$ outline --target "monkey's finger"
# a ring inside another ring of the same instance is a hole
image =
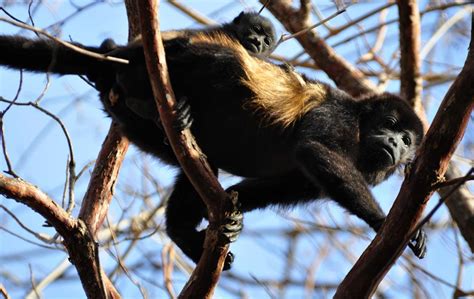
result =
[[[233,262],[235,258],[233,253],[229,251],[227,254],[224,264],[223,268],[224,272],[225,270],[229,270],[230,269]]]
[[[181,131],[188,128],[192,125],[193,121],[193,119],[191,115],[191,106],[189,105],[188,98],[184,96],[177,101],[176,106],[177,116],[176,123],[172,125],[177,129]]]
[[[418,258],[423,259],[426,254],[427,249],[426,246],[427,240],[427,236],[423,229],[418,230],[415,235],[408,244],[410,248]]]

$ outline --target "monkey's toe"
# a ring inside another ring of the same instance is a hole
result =
[[[425,257],[427,250],[427,236],[423,229],[419,229],[409,243],[409,246],[413,252],[419,259],[423,259]]]
[[[222,231],[224,235],[229,241],[230,242],[235,242],[238,238],[243,228],[243,214],[239,212],[234,214],[229,217],[224,225]]]
[[[227,254],[226,258],[224,263],[223,270],[224,271],[231,269],[232,264],[234,260],[234,255],[233,253],[229,251]]]
[[[181,131],[185,129],[190,128],[193,122],[193,119],[191,115],[191,106],[189,105],[188,98],[184,96],[180,98],[179,98],[176,105],[177,117],[176,121],[173,125],[175,129]]]

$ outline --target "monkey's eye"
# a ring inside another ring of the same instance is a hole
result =
[[[262,27],[260,26],[254,26],[253,29],[257,34],[262,34],[264,33]]]
[[[410,146],[412,142],[410,137],[408,135],[404,135],[402,138],[403,141],[405,145]]]
[[[397,119],[394,117],[392,116],[388,116],[390,117],[386,117],[383,124],[385,127],[390,128],[394,126],[397,122]]]

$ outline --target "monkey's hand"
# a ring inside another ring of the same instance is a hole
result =
[[[238,238],[243,228],[243,214],[241,210],[240,204],[238,201],[236,192],[231,192],[232,202],[232,210],[230,214],[226,218],[223,225],[221,227],[221,231],[224,237],[230,242],[235,242]],[[232,252],[229,251],[226,258],[224,265],[223,270],[227,270],[230,269],[232,264],[234,260],[234,256]]]
[[[425,257],[427,249],[427,236],[423,229],[419,229],[410,241],[408,245],[413,252],[419,259],[423,259]]]
[[[185,129],[190,128],[193,122],[193,119],[191,113],[191,107],[190,107],[188,98],[185,96],[181,96],[177,101],[176,106],[177,116],[176,121],[173,125],[173,126],[176,130],[181,131]]]

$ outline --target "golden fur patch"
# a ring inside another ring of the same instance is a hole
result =
[[[191,43],[205,43],[216,44],[233,49],[241,63],[245,76],[241,78],[242,83],[250,89],[254,94],[251,104],[257,110],[261,112],[269,119],[272,124],[279,124],[285,127],[291,126],[296,120],[318,105],[326,98],[327,90],[324,85],[305,81],[299,74],[290,69],[285,69],[251,55],[239,42],[223,34],[219,33],[209,34],[204,33],[191,37]]]

